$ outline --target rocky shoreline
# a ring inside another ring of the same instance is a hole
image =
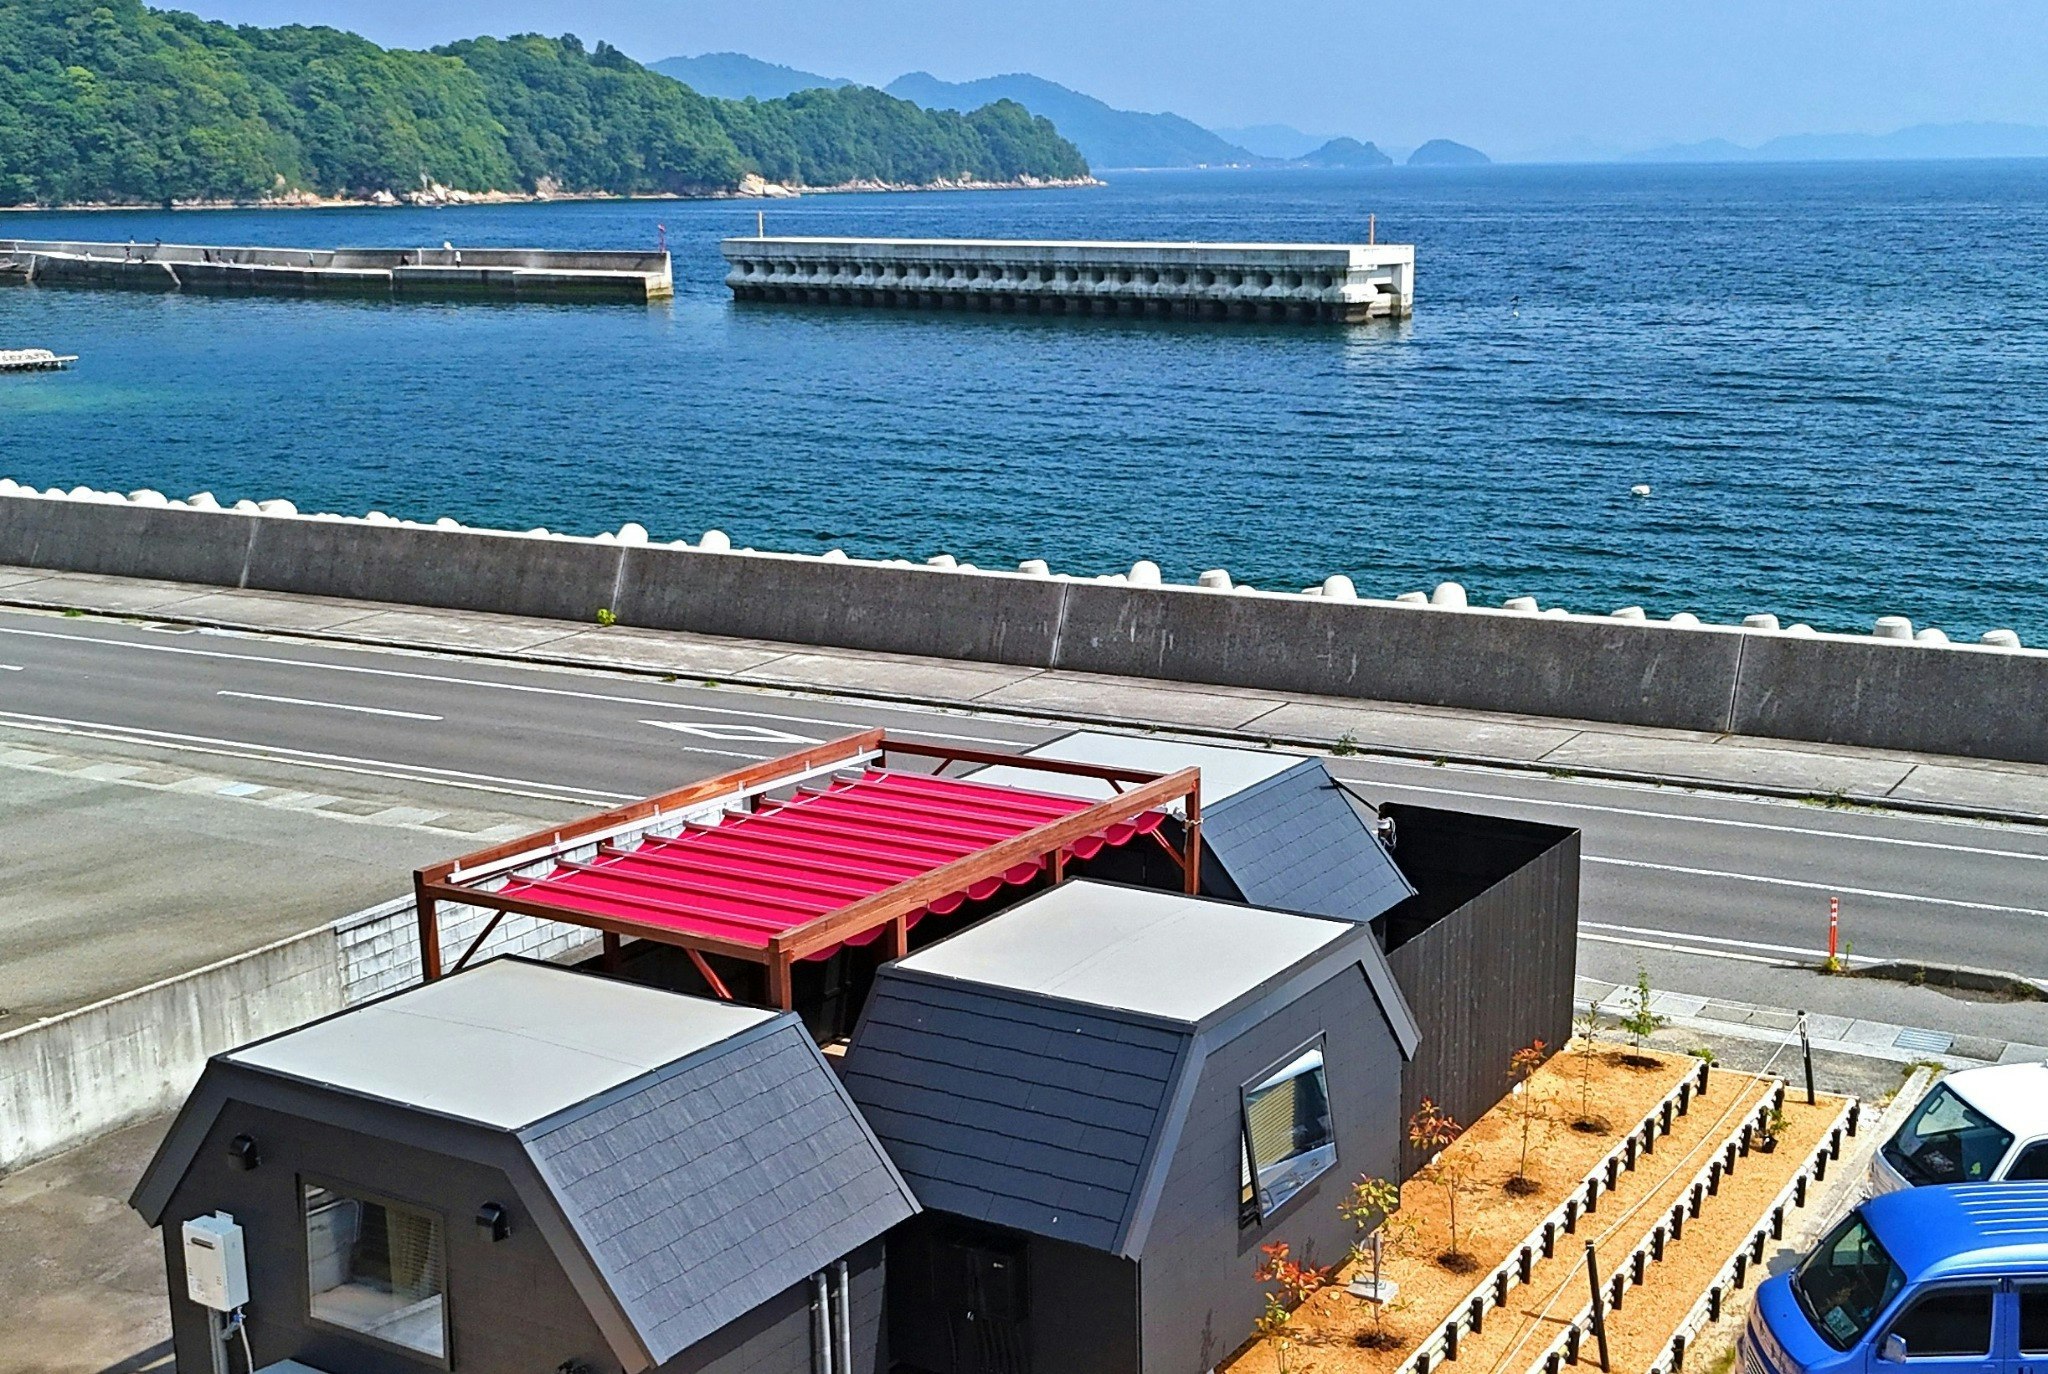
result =
[[[1006,181],[942,180],[923,184],[861,180],[830,186],[810,186],[771,182],[750,173],[737,186],[692,193],[629,194],[565,191],[545,186],[532,192],[468,191],[436,184],[400,194],[384,189],[367,196],[323,196],[298,190],[256,200],[172,200],[168,209],[181,210],[447,207],[583,201],[769,199],[791,199],[806,195],[918,192],[1063,189],[1104,185],[1094,176],[1073,179],[1022,177]],[[125,211],[167,208],[159,201],[0,205],[0,212],[41,212]]]

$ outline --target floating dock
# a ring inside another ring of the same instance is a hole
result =
[[[76,355],[59,355],[47,349],[35,348],[30,349],[0,350],[0,373],[15,372],[60,370],[79,360]]]
[[[586,300],[645,302],[673,295],[670,257],[666,251],[582,251],[454,247],[301,249],[0,239],[0,283],[241,294],[488,298],[543,301]]]
[[[1413,313],[1413,245],[1358,245],[740,237],[723,241],[728,284],[737,300],[1044,314],[1133,315],[1355,323],[1378,318],[1403,319]]]

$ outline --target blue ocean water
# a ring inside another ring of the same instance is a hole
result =
[[[1095,190],[808,197],[796,202],[644,202],[390,210],[0,214],[0,236],[301,244],[643,245],[665,227],[676,256],[677,299],[651,308],[404,304],[0,290],[0,346],[47,346],[84,357],[70,374],[0,378],[0,474],[35,483],[291,498],[302,508],[592,532],[635,518],[666,539],[719,526],[743,546],[920,558],[941,551],[993,567],[1036,556],[1067,572],[1112,572],[1148,556],[1180,580],[1213,566],[1260,585],[1295,589],[1341,571],[1378,596],[1459,579],[1479,602],[1521,595],[1596,613],[1627,603],[1724,619],[1759,610],[1846,630],[1893,611],[1970,636],[1995,625],[2048,641],[2048,162],[1734,167],[1521,167],[1358,173],[1224,172],[1121,175]],[[1043,319],[733,305],[723,287],[718,238],[751,231],[760,208],[772,233],[1359,240],[1372,213],[1381,239],[1418,245],[1414,321],[1344,328]]]

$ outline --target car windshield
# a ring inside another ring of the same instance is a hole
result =
[[[1944,1184],[1988,1181],[2015,1138],[1965,1101],[1946,1084],[1938,1085],[1908,1119],[1884,1150],[1887,1160],[1915,1184]]]
[[[1903,1284],[1904,1275],[1857,1212],[1838,1226],[1795,1271],[1791,1286],[1801,1308],[1823,1338],[1839,1350],[1848,1350],[1859,1340]]]

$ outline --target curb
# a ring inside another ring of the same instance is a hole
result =
[[[1808,803],[1836,800],[1831,796],[1788,786],[1666,775],[1624,769],[1569,767],[1467,752],[1414,749],[1393,745],[1360,744],[1345,754],[1332,751],[1333,740],[1191,724],[1153,725],[1128,717],[1069,710],[1053,712],[1011,706],[768,677],[751,677],[719,683],[721,687],[756,687],[811,696],[928,707],[1022,720],[1150,729],[1179,736],[1306,749],[1331,758],[1381,758],[1444,763],[1506,771]],[[222,629],[288,639],[403,650],[456,658],[543,666],[673,681],[681,675],[657,668],[557,657],[541,652],[398,643],[388,639],[311,629],[278,629],[213,618],[162,613],[105,611],[0,594],[0,606],[42,611],[80,611],[92,618]],[[2048,814],[1902,798],[1869,798],[1842,794],[1845,809],[1997,822],[2048,829]],[[792,644],[792,653],[822,647]]]

